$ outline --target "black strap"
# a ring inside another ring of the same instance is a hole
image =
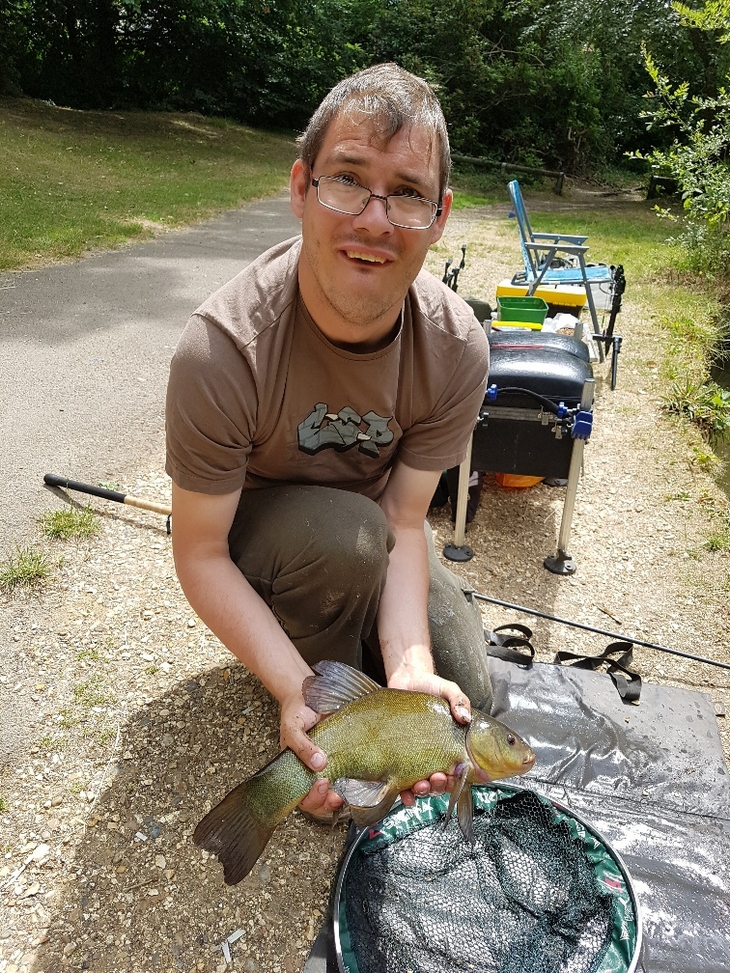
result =
[[[599,656],[584,655],[566,650],[561,650],[557,652],[554,660],[556,664],[567,664],[575,667],[597,671],[604,667],[614,683],[622,700],[627,703],[639,702],[642,681],[640,675],[629,667],[633,664],[633,643],[628,641],[617,641],[608,645]],[[621,653],[618,658],[611,658],[617,653]]]
[[[535,649],[531,642],[532,632],[528,627],[517,623],[510,623],[498,627],[484,635],[488,645],[488,654],[505,661],[526,667],[531,667],[535,654]]]

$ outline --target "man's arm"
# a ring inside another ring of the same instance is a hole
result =
[[[378,634],[389,687],[433,693],[448,700],[454,719],[464,724],[472,719],[469,699],[456,683],[443,679],[435,674],[430,645],[428,616],[429,568],[424,525],[430,502],[441,473],[415,470],[398,462],[391,473],[380,503],[395,539],[395,545],[390,554],[387,578],[378,613]],[[454,783],[443,774],[433,774],[430,781],[420,781],[412,787],[417,796],[433,791],[440,794]],[[409,791],[401,795],[408,806],[414,802]]]
[[[184,490],[173,483],[172,492],[173,530],[172,539],[176,571],[184,592],[193,610],[226,647],[254,674],[281,704],[281,745],[290,747],[312,770],[320,770],[326,765],[326,756],[305,734],[316,723],[319,717],[303,703],[302,682],[312,671],[281,628],[270,610],[231,560],[228,545],[228,535],[237,507],[241,491],[223,495],[208,495]],[[327,784],[315,785],[320,802],[307,800],[306,809],[312,811],[321,810]],[[328,798],[327,811],[343,803],[335,793]]]

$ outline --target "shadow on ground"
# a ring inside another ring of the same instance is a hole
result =
[[[331,880],[344,836],[343,826],[331,833],[294,815],[279,829],[253,872],[235,888],[225,887],[219,862],[194,846],[191,836],[197,821],[234,785],[267,762],[278,750],[278,716],[276,706],[263,688],[240,665],[213,670],[178,684],[131,716],[120,732],[119,746],[106,770],[106,783],[91,810],[87,826],[67,871],[68,881],[55,897],[46,943],[38,949],[35,971],[69,968],[97,971],[129,970],[130,956],[146,957],[146,970],[215,970],[226,966],[219,944],[239,928],[244,933],[231,948],[242,970],[300,970],[323,916]]]

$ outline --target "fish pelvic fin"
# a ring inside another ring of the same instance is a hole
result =
[[[249,782],[245,781],[233,790],[200,821],[193,834],[194,844],[216,855],[224,869],[224,880],[227,885],[235,885],[248,875],[263,852],[275,829],[260,821],[249,809],[246,791]]]
[[[352,819],[358,828],[366,828],[374,825],[387,815],[393,806],[398,795],[398,790],[389,787],[383,799],[376,805],[369,807],[365,807],[350,805],[350,811]]]
[[[473,816],[473,803],[471,787],[467,785],[470,767],[465,761],[456,769],[455,774],[457,785],[451,794],[444,820],[444,827],[448,826],[455,804],[457,808],[457,817],[460,828],[465,838],[470,844],[474,845]]]
[[[317,675],[307,677],[303,682],[302,691],[306,705],[317,713],[326,714],[335,712],[347,703],[383,688],[363,673],[343,663],[332,660],[325,660],[313,664],[312,668]]]
[[[348,804],[352,819],[359,828],[369,827],[382,819],[392,807],[399,791],[388,781],[368,781],[349,778],[339,778],[334,784],[334,789]]]
[[[473,827],[473,804],[472,789],[470,785],[466,785],[459,797],[457,804],[457,816],[458,822],[465,839],[472,845],[474,845],[475,839]]]
[[[334,782],[333,788],[348,804],[363,808],[368,808],[377,806],[384,800],[386,795],[391,788],[387,781],[368,781],[349,778],[340,778]]]

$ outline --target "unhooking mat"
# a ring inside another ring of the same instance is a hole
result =
[[[723,755],[712,700],[704,693],[643,683],[640,704],[624,705],[608,675],[573,668],[539,664],[526,668],[489,657],[495,697],[492,715],[505,721],[531,744],[537,755],[535,767],[517,782],[570,808],[597,829],[621,857],[628,869],[642,913],[644,944],[637,973],[730,973],[730,781]],[[304,967],[304,973],[338,973],[329,916]]]

